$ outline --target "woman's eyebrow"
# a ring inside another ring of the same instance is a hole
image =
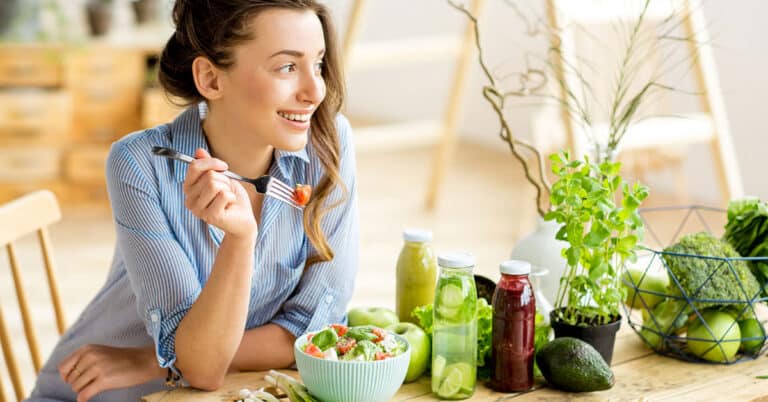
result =
[[[285,49],[277,52],[271,55],[269,58],[271,58],[275,57],[279,55],[287,55],[300,58],[304,57],[304,53],[300,51],[294,50]],[[325,49],[321,49],[318,53],[318,56],[322,56],[325,52]]]

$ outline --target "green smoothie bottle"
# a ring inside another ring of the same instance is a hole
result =
[[[437,256],[440,272],[434,299],[431,380],[432,391],[440,398],[446,400],[467,399],[473,395],[476,383],[477,333],[476,311],[477,307],[477,296],[473,272],[475,261],[474,255],[465,253],[450,253]]]
[[[396,311],[400,321],[417,323],[416,319],[411,316],[411,312],[416,307],[433,303],[434,299],[437,269],[435,256],[429,243],[432,239],[432,232],[426,230],[408,229],[403,232],[404,244],[399,256],[397,264]]]

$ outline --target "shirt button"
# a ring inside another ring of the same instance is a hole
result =
[[[153,322],[157,323],[159,320],[159,315],[156,313],[152,313],[150,316],[152,322]]]
[[[331,304],[333,302],[333,298],[334,299],[332,295],[328,295],[325,297],[325,301],[327,304]]]

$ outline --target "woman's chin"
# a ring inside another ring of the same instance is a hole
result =
[[[284,151],[293,152],[299,151],[305,148],[307,144],[307,134],[306,132],[302,134],[291,134],[290,137],[286,138],[278,144],[275,144],[275,148],[279,149]]]

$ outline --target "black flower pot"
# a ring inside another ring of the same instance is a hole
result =
[[[158,13],[158,0],[134,0],[132,4],[137,23],[141,25],[155,20]]]
[[[20,2],[17,0],[4,0],[0,2],[0,36],[12,27],[11,26],[18,13],[18,7]]]
[[[571,337],[579,339],[593,346],[601,355],[607,364],[611,364],[616,335],[621,323],[621,316],[619,316],[613,321],[607,324],[587,326],[586,327],[570,325],[562,322],[557,319],[556,311],[550,312],[550,321],[556,338],[563,337]]]
[[[112,22],[112,6],[108,3],[95,2],[93,3],[89,3],[86,7],[88,20],[92,36],[102,36],[109,32]]]

